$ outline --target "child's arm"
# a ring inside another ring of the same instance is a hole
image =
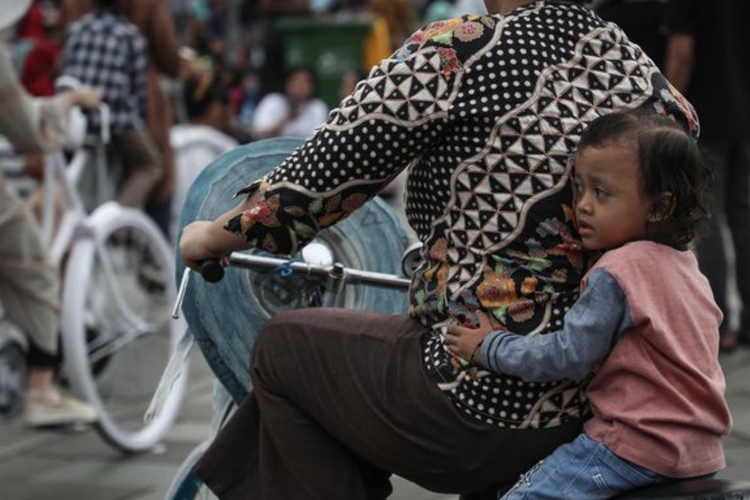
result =
[[[620,334],[632,325],[626,297],[614,278],[602,268],[588,277],[588,285],[579,299],[566,314],[563,330],[532,336],[521,336],[507,331],[495,330],[487,333],[487,326],[484,321],[480,321],[480,328],[475,330],[453,325],[448,327],[448,345],[453,352],[461,355],[466,345],[474,345],[483,337],[481,345],[473,359],[491,370],[517,376],[525,380],[542,382],[564,379],[580,380],[586,377],[596,365],[606,358]]]

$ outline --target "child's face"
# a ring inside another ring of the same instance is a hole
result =
[[[580,150],[576,159],[573,183],[575,198],[577,224],[584,248],[591,250],[609,250],[635,240],[641,239],[647,235],[647,218],[651,208],[651,203],[642,192],[639,179],[640,169],[636,149],[614,144],[599,148],[590,147]]]

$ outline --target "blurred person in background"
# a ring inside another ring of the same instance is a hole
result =
[[[422,11],[423,24],[428,24],[434,22],[462,16],[468,14],[482,14],[486,13],[486,8],[482,0],[433,0],[425,5]]]
[[[202,58],[212,63],[223,60],[227,51],[227,38],[230,34],[230,22],[227,2],[220,0],[214,0],[210,2],[203,0],[198,0],[190,2],[190,21],[187,27],[186,39],[188,45],[199,53]]]
[[[454,0],[438,0],[430,3],[425,8],[422,18],[422,24],[431,24],[435,22],[447,20],[454,17]]]
[[[258,0],[256,10],[262,45],[262,54],[259,66],[261,87],[261,94],[264,95],[282,87],[285,80],[283,35],[273,26],[279,18],[286,16],[305,17],[311,17],[313,13],[307,0]]]
[[[239,78],[239,84],[234,87],[235,96],[233,102],[238,127],[246,131],[252,137],[251,130],[255,111],[260,100],[260,84],[259,77],[256,71],[252,70],[240,71]]]
[[[48,97],[54,95],[55,91],[54,83],[59,69],[59,59],[62,47],[62,40],[63,34],[61,12],[58,6],[51,2],[45,0],[35,2],[20,23],[18,36],[31,41],[31,49],[25,59],[20,74],[20,80],[30,94],[37,97]]]
[[[227,88],[211,73],[207,72],[200,76],[192,77],[184,82],[182,96],[188,123],[175,125],[172,129],[170,135],[171,144],[176,154],[176,179],[171,210],[171,235],[174,240],[185,197],[190,186],[204,168],[219,155],[237,146],[239,142],[225,133],[228,110]]]
[[[388,25],[390,35],[391,47],[394,50],[401,46],[402,44],[417,27],[418,18],[415,10],[411,5],[408,0],[368,0],[368,11],[385,19]]]
[[[0,169],[0,303],[7,316],[29,339],[30,348],[27,357],[29,377],[23,417],[25,424],[32,426],[41,426],[94,422],[97,418],[96,410],[86,403],[73,398],[58,389],[54,383],[54,375],[60,364],[59,351],[60,318],[58,269],[49,261],[36,220],[29,209],[9,187]],[[64,134],[69,110],[74,106],[97,107],[99,103],[99,92],[87,90],[68,92],[52,98],[32,98],[20,85],[11,57],[11,50],[7,41],[7,29],[22,16],[30,4],[30,0],[0,0],[0,102],[4,103],[0,117],[0,133],[6,137],[17,153],[41,154],[59,149]]]
[[[482,0],[456,0],[453,13],[453,16],[456,17],[468,14],[486,14],[487,10]]]
[[[668,0],[606,0],[597,4],[596,12],[604,19],[615,23],[622,28],[631,40],[643,48],[660,69],[664,70],[664,63],[668,32],[666,21],[666,12]],[[676,0],[676,3],[680,4],[682,0]]]
[[[16,43],[27,43],[29,49],[20,66],[20,82],[32,97],[52,97],[55,93],[55,83],[59,70],[59,63],[62,50],[63,29],[61,11],[57,3],[47,0],[35,0],[18,25]],[[25,155],[23,159],[25,175],[41,184],[44,176],[44,155]],[[46,197],[43,187],[30,194],[28,202],[38,219],[41,220]]]
[[[112,150],[121,166],[123,176],[122,185],[118,190],[118,201],[125,206],[142,209],[151,192],[163,174],[163,164],[158,150],[144,123],[147,97],[146,75],[147,61],[147,42],[136,27],[123,16],[125,7],[129,5],[130,0],[95,0],[95,9],[69,26],[64,47],[60,75],[73,78],[85,86],[100,90],[103,102],[107,104],[111,112],[110,124],[111,138],[108,148]],[[100,116],[92,115],[89,124],[89,133],[98,134],[101,126]]]
[[[311,69],[304,67],[298,67],[288,70],[282,92],[276,92],[269,94],[262,98],[254,112],[252,132],[255,138],[267,138],[280,136],[306,138],[312,135],[315,129],[325,123],[328,113],[328,107],[322,100],[317,97],[316,80]]]
[[[701,119],[701,137],[699,142],[705,157],[715,171],[713,215],[715,219],[697,248],[701,269],[710,281],[716,301],[725,315],[721,331],[721,348],[725,351],[733,349],[739,343],[750,344],[750,64],[747,53],[750,42],[750,34],[746,25],[750,15],[750,2],[733,0],[674,0],[669,4],[668,15],[669,37],[665,72],[668,78],[695,105]],[[739,328],[733,328],[733,315],[728,303],[728,284],[736,282],[742,304],[739,313]],[[729,264],[732,250],[734,255],[734,265]],[[728,279],[731,269],[733,280]]]
[[[146,210],[162,229],[168,235],[170,207],[170,199],[174,185],[174,154],[169,143],[169,131],[175,120],[175,112],[171,101],[162,87],[162,79],[167,78],[177,78],[195,71],[192,64],[180,57],[178,40],[173,19],[167,0],[126,0],[122,6],[122,11],[139,30],[146,40],[148,48],[146,78],[146,102],[145,117],[147,129],[159,154],[161,169],[163,174],[150,191],[146,200]],[[81,17],[93,9],[94,0],[64,0],[64,15],[67,22],[71,22]]]
[[[183,35],[187,46],[194,50],[202,57],[206,57],[210,59],[211,47],[211,26],[210,21],[211,13],[208,4],[205,0],[193,0],[188,3],[185,31]]]

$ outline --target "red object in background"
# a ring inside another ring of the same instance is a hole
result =
[[[43,11],[40,5],[33,3],[20,22],[17,34],[17,38],[28,39],[40,39],[45,36],[44,15]]]
[[[55,40],[50,38],[48,33],[52,25],[48,26],[49,22],[49,15],[45,16],[45,9],[36,1],[30,8],[19,24],[17,37],[31,44],[31,48],[24,59],[20,74],[20,80],[22,84],[30,94],[36,97],[48,97],[54,95],[54,82],[57,75],[58,62],[61,51],[60,44]]]
[[[61,50],[59,44],[53,41],[44,39],[37,39],[33,48],[26,58],[21,73],[20,80],[23,85],[31,95],[38,97],[46,97],[54,95],[54,83],[57,73],[58,62]]]

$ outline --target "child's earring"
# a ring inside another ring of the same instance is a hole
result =
[[[675,199],[673,193],[663,193],[651,208],[650,212],[647,216],[647,221],[650,223],[654,223],[661,222],[668,219],[672,214],[675,208]]]

